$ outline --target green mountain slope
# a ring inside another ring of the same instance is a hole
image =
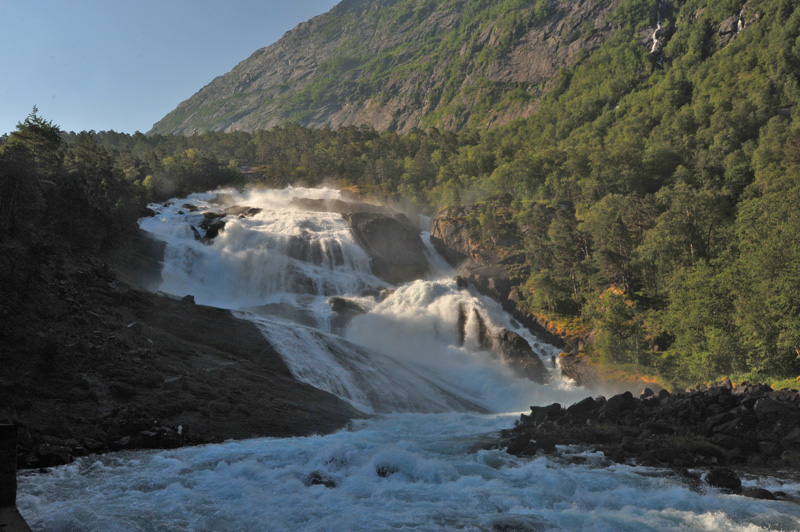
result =
[[[190,134],[194,132],[267,129],[288,121],[311,127],[369,124],[379,130],[407,131],[432,126],[449,129],[471,126],[483,128],[531,114],[561,68],[574,63],[601,44],[616,29],[609,19],[619,0],[586,1],[564,0],[345,0],[330,11],[298,26],[273,45],[259,50],[228,73],[217,78],[154,125],[151,133]],[[655,9],[648,25],[655,25]]]

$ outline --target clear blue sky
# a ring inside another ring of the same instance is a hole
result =
[[[227,72],[257,49],[273,43],[297,24],[332,8],[338,0],[0,0],[0,134],[12,131],[30,112],[34,105],[38,106],[40,115],[68,131],[95,130],[114,130],[122,132],[148,131],[154,123],[214,78]]]

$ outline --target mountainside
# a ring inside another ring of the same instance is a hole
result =
[[[429,126],[454,129],[469,125],[483,128],[531,114],[561,68],[572,64],[600,45],[615,29],[612,13],[620,1],[530,0],[477,1],[473,0],[344,0],[329,12],[297,26],[273,45],[259,50],[228,73],[218,77],[153,126],[151,133],[190,134],[198,132],[267,129],[288,121],[311,127],[360,125],[365,123],[379,130],[406,131]],[[654,2],[652,17],[654,26],[657,18]]]

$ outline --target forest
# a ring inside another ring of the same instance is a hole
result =
[[[6,317],[25,301],[25,285],[35,279],[37,265],[62,253],[100,253],[131,235],[148,202],[223,185],[241,185],[254,179],[267,186],[337,184],[378,200],[402,202],[431,215],[447,207],[446,215],[466,219],[476,242],[523,256],[522,292],[527,310],[559,323],[568,332],[586,337],[584,351],[596,364],[654,376],[672,387],[722,378],[793,382],[800,373],[800,107],[800,12],[791,0],[748,1],[745,28],[732,38],[721,38],[718,21],[741,8],[741,2],[676,1],[665,16],[666,45],[654,53],[637,39],[653,3],[624,0],[614,14],[621,29],[594,52],[563,72],[534,115],[492,130],[416,131],[402,135],[366,127],[307,129],[292,123],[267,131],[166,136],[104,132],[67,133],[34,112],[0,140],[0,283],[8,296],[2,304]]]

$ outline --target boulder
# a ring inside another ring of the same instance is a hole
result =
[[[512,440],[507,449],[507,453],[519,456],[534,456],[540,453],[553,453],[556,449],[556,445],[554,440],[544,437],[538,437],[538,439],[533,439],[528,433],[524,433]]]
[[[224,219],[226,213],[207,212],[203,214],[204,218],[200,225],[200,226],[205,232],[204,236],[199,240],[204,243],[208,243],[219,235],[220,231],[224,229],[226,223]]]
[[[342,214],[349,223],[356,239],[371,258],[371,266],[373,274],[389,283],[396,284],[412,281],[426,275],[429,271],[428,263],[424,253],[424,247],[418,231],[404,215],[400,214],[391,216],[365,212]]]
[[[532,349],[526,340],[516,333],[503,328],[497,335],[495,339],[495,351],[503,357],[507,362],[518,374],[527,378],[532,381],[542,384],[546,382],[548,373],[539,357]]]
[[[567,408],[567,414],[573,418],[577,423],[585,423],[586,420],[596,418],[601,404],[590,397],[588,397],[574,404]]]
[[[605,415],[612,418],[616,418],[636,407],[637,403],[631,392],[628,391],[609,398],[604,408]]]
[[[566,414],[559,403],[554,403],[545,407],[532,406],[530,407],[531,411],[531,420],[536,426],[546,422],[552,422],[561,418]]]
[[[730,490],[736,492],[741,491],[741,480],[735,472],[728,468],[713,468],[708,473],[705,479],[706,483],[710,486],[718,488]]]
[[[366,309],[354,301],[340,297],[331,297],[327,302],[330,306],[334,314],[331,319],[331,325],[334,330],[341,330],[345,328],[350,321],[356,316],[366,313]]]
[[[335,480],[329,475],[323,472],[318,471],[314,471],[307,476],[304,481],[304,485],[308,486],[321,485],[329,489],[336,488],[337,484]]]
[[[767,500],[777,500],[776,496],[770,491],[763,488],[757,487],[747,488],[742,490],[741,495],[752,498],[756,499]]]

